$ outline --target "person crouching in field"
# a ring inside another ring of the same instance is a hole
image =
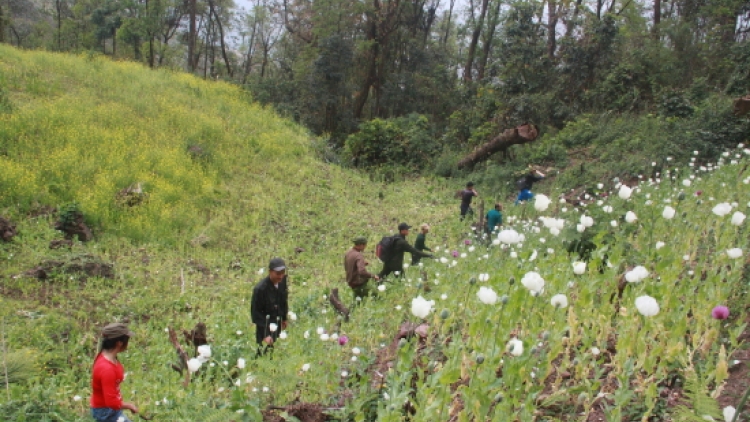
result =
[[[485,228],[488,235],[491,235],[497,228],[503,224],[503,217],[502,212],[503,208],[500,203],[496,203],[493,209],[488,212],[486,216],[487,225]]]
[[[124,368],[118,359],[118,354],[128,349],[129,339],[134,335],[128,328],[126,324],[118,323],[112,323],[103,328],[101,334],[101,348],[95,359],[92,374],[92,394],[90,402],[91,412],[94,419],[99,422],[131,422],[121,411],[126,409],[138,414],[138,409],[133,403],[123,402],[120,390],[120,384],[125,378]]]
[[[426,251],[433,252],[430,248],[426,246],[426,234],[429,233],[430,227],[428,224],[425,223],[420,226],[420,232],[417,236],[414,245],[415,249],[422,251]],[[418,265],[421,259],[421,256],[412,254],[412,265]]]
[[[367,271],[366,267],[368,264],[365,260],[362,253],[365,249],[367,245],[367,239],[363,237],[358,237],[353,240],[354,246],[345,254],[344,265],[347,283],[352,290],[355,298],[365,298],[373,292],[372,286],[368,284],[371,278],[379,282],[380,277]]]

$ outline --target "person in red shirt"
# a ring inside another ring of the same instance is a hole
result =
[[[132,403],[122,401],[119,384],[124,380],[124,368],[116,356],[121,352],[127,350],[129,339],[133,334],[128,328],[126,324],[114,323],[108,325],[102,329],[102,339],[101,350],[96,357],[93,367],[92,382],[92,394],[90,402],[92,415],[97,422],[131,422],[123,413],[122,409],[127,409],[138,414],[138,408]]]

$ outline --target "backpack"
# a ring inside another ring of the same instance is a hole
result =
[[[397,236],[384,236],[376,246],[376,255],[380,260],[384,262],[388,260],[392,254],[396,241]]]
[[[519,191],[521,191],[525,189],[528,189],[527,176],[523,176],[523,177],[517,180],[516,182],[516,186]]]

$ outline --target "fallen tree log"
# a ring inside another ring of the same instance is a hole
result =
[[[735,116],[740,117],[750,113],[750,95],[749,95],[736,99],[734,103],[734,112]]]
[[[467,168],[487,159],[493,154],[497,152],[507,152],[511,146],[533,142],[538,137],[538,130],[535,125],[526,123],[511,129],[507,129],[493,139],[481,146],[477,148],[458,162],[458,168]]]

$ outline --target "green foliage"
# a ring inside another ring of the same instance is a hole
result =
[[[719,410],[716,400],[710,396],[710,389],[707,384],[708,380],[699,376],[695,370],[685,370],[684,401],[674,409],[674,417],[678,420],[688,422],[701,422],[706,420],[706,415],[719,421],[723,418]]]
[[[439,148],[431,133],[427,116],[413,114],[405,117],[385,120],[377,119],[360,124],[360,131],[348,137],[345,144],[345,155],[355,167],[365,168],[392,165],[401,166],[413,170],[419,170],[432,161]]]

